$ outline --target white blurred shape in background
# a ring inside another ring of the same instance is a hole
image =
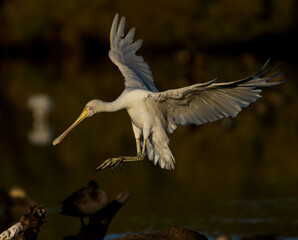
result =
[[[44,146],[49,144],[52,138],[52,132],[48,122],[48,117],[53,105],[51,98],[46,94],[41,93],[39,94],[34,94],[29,97],[27,104],[28,108],[32,111],[33,117],[33,128],[29,131],[28,136],[29,142],[35,145],[42,145]]]

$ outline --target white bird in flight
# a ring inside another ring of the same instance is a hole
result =
[[[172,134],[178,125],[184,125],[193,124],[200,125],[208,122],[212,122],[229,116],[234,117],[240,112],[242,108],[247,106],[261,97],[259,87],[266,87],[275,85],[281,82],[266,82],[269,80],[279,76],[281,73],[275,75],[265,76],[279,66],[279,64],[269,70],[265,71],[264,70],[268,63],[269,59],[261,69],[254,74],[244,79],[231,82],[221,83],[215,83],[216,79],[208,82],[196,84],[181,88],[159,92],[154,83],[153,77],[148,64],[144,61],[142,57],[136,55],[136,51],[142,46],[142,40],[133,41],[136,28],[132,28],[126,35],[124,34],[125,22],[125,18],[122,17],[118,27],[118,14],[116,14],[111,27],[110,36],[110,46],[109,57],[118,67],[125,79],[125,88],[122,94],[113,102],[105,102],[95,99],[88,102],[78,119],[63,133],[53,141],[53,145],[60,143],[67,134],[78,124],[86,118],[102,112],[113,112],[126,109],[132,121],[132,127],[136,141],[137,156],[123,156],[116,158],[111,158],[102,163],[96,170],[101,170],[107,167],[114,168],[123,162],[143,160],[146,154],[150,160],[159,165],[161,168],[170,170],[174,169],[175,161],[174,157],[169,147],[169,139],[167,135],[167,131]]]

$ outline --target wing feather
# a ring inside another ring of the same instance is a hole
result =
[[[155,93],[150,93],[147,100],[156,103],[160,104],[156,107],[160,107],[167,118],[168,124],[167,128],[169,132],[173,132],[178,124],[185,125],[192,123],[199,125],[208,122],[212,122],[227,116],[235,117],[240,112],[242,108],[247,106],[261,97],[260,92],[262,91],[259,87],[267,87],[279,84],[280,82],[268,82],[268,81],[281,75],[282,73],[266,76],[278,67],[279,64],[268,70],[264,71],[269,61],[269,58],[264,66],[254,74],[246,78],[232,82],[222,83],[215,83],[215,80],[201,84],[197,84],[182,88]]]
[[[122,17],[118,27],[118,14],[116,14],[112,24],[110,35],[110,47],[109,56],[112,62],[118,67],[125,79],[125,84],[126,88],[134,88],[148,90],[154,92],[159,92],[155,85],[153,77],[148,64],[144,61],[143,57],[135,55],[136,51],[140,49],[143,41],[140,39],[134,42],[133,43],[133,39],[135,34],[135,28],[130,29],[130,30],[125,37],[124,31],[125,29],[125,19],[126,18]]]

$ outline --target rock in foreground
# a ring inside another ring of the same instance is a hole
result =
[[[115,239],[117,240],[177,240],[208,240],[206,236],[197,232],[184,228],[180,227],[171,227],[166,230],[158,232],[150,233],[141,233],[136,235],[134,234],[128,234],[123,237]]]

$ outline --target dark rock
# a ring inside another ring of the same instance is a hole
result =
[[[177,240],[208,240],[206,236],[197,232],[184,228],[180,227],[171,227],[166,230],[160,232],[148,233],[141,233],[136,235],[132,234],[128,234],[123,237],[115,239],[117,240]]]

